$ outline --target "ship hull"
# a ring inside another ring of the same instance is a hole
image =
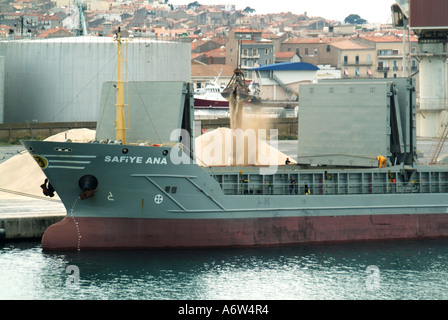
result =
[[[359,241],[431,238],[448,236],[448,214],[392,214],[390,215],[364,215],[309,217],[290,217],[246,219],[158,219],[79,217],[68,217],[47,229],[42,240],[43,251],[52,251],[110,249],[196,248],[213,247],[248,247]]]
[[[26,148],[36,159],[67,210],[67,217],[59,223],[49,227],[43,236],[42,247],[44,251],[110,249],[269,246],[314,243],[443,237],[448,237],[448,168],[421,168],[418,174],[412,167],[408,173],[402,166],[353,170],[319,168],[298,170],[296,166],[277,166],[275,173],[263,171],[264,167],[201,167],[185,158],[176,158],[179,151],[169,147],[151,147],[127,145],[33,141],[24,141]],[[418,178],[400,181],[410,173]],[[289,183],[294,176],[297,184]]]
[[[197,108],[220,108],[225,109],[229,107],[229,102],[226,100],[212,100],[208,99],[194,98],[194,107]]]

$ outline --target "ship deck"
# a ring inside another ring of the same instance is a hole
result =
[[[250,166],[230,166],[210,167],[205,170],[218,181],[225,195],[333,195],[356,194],[389,194],[412,193],[448,193],[448,166],[419,166],[415,168],[408,166],[399,166],[383,168],[344,168],[312,166],[307,167],[298,165],[278,166],[274,174],[262,174],[259,169],[266,167]]]

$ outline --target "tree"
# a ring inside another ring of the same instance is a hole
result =
[[[242,11],[247,14],[251,14],[255,12],[255,9],[249,8],[251,7],[247,7]]]
[[[201,4],[198,3],[198,1],[194,1],[196,2],[189,3],[187,6],[188,9],[192,9],[194,10],[202,6],[201,5]]]
[[[359,15],[355,14],[351,14],[345,18],[344,23],[347,24],[363,24],[367,23],[367,20],[361,18]]]

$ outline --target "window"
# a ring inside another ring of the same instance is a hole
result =
[[[344,57],[344,63],[345,65],[348,64],[348,57],[346,54]]]
[[[305,55],[309,55],[308,50],[308,48],[305,48]]]
[[[389,70],[388,61],[386,60],[380,61],[382,60],[378,61],[378,70],[381,71],[387,71]]]
[[[326,52],[331,52],[331,46],[329,45],[327,45]]]
[[[397,60],[394,60],[393,63],[393,71],[398,71],[398,64]]]
[[[257,49],[253,49],[252,51],[252,55],[255,56],[258,54],[258,50]]]
[[[359,55],[356,55],[355,58],[355,62],[358,66],[359,62]]]

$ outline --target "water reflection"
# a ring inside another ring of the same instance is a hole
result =
[[[154,300],[165,299],[228,299],[232,300],[245,299],[253,300],[328,299],[448,299],[448,240],[432,240],[428,241],[415,241],[282,247],[276,248],[178,250],[77,252],[60,254],[43,254],[38,243],[6,244],[0,251],[0,299],[146,299]],[[76,266],[71,270],[66,269],[70,266]],[[78,277],[74,272],[79,269]]]

